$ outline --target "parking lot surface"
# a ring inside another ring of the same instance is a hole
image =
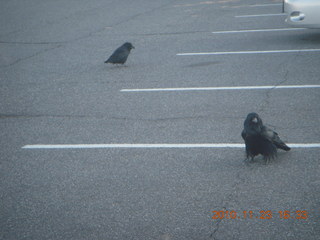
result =
[[[320,29],[291,28],[284,23],[285,16],[282,12],[282,0],[226,0],[100,1],[33,1],[1,1],[0,6],[0,148],[0,239],[8,240],[83,239],[137,240],[144,239],[174,240],[229,239],[251,240],[260,239],[318,239],[320,232],[320,167],[319,163],[320,131],[320,81]],[[267,164],[260,155],[252,162],[245,161],[245,151],[241,134],[245,118],[249,112],[257,112],[267,126],[278,132],[280,136],[293,149],[288,152],[279,151],[278,157]],[[135,46],[125,64],[118,66],[103,63],[114,50],[128,40]]]

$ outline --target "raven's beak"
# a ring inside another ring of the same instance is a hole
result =
[[[135,49],[134,45],[133,47],[132,45],[132,49]]]
[[[257,123],[258,123],[258,119],[256,117],[252,119],[252,122]]]

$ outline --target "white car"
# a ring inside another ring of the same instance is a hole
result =
[[[283,8],[284,12],[288,14],[286,19],[285,21],[289,24],[295,27],[318,28],[320,28],[320,0],[284,0],[283,5],[284,3]]]

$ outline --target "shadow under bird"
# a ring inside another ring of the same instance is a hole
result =
[[[112,55],[105,61],[105,63],[118,64],[124,64],[126,61],[129,55],[131,50],[135,48],[134,47],[130,42],[127,42],[125,43],[114,51]]]
[[[261,154],[267,162],[277,156],[277,148],[287,151],[289,151],[291,148],[286,145],[280,138],[276,132],[263,125],[263,123],[259,115],[253,112],[248,114],[244,122],[244,128],[241,135],[245,142],[247,159],[251,158],[252,161],[256,155]]]

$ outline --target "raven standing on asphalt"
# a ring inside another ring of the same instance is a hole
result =
[[[105,63],[120,64],[124,64],[126,61],[131,50],[132,49],[134,49],[134,47],[131,43],[127,42],[125,43],[114,51],[112,55],[105,61]]]
[[[241,135],[245,142],[247,159],[251,158],[252,161],[256,155],[261,154],[267,162],[272,158],[276,157],[277,153],[277,147],[288,152],[291,148],[286,145],[280,138],[277,133],[263,125],[262,121],[258,114],[253,112],[248,114],[246,119],[244,122],[244,128]]]

